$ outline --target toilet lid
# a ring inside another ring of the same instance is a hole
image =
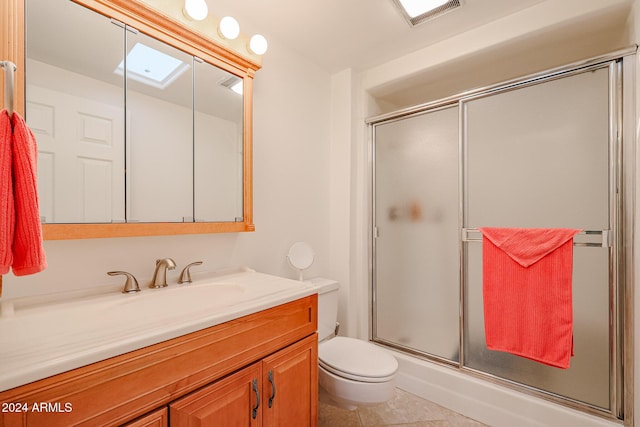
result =
[[[397,361],[391,354],[368,342],[348,337],[335,337],[319,344],[318,355],[320,365],[324,368],[339,376],[365,382],[380,382],[390,380],[397,371],[398,365]]]

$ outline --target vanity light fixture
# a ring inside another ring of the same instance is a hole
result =
[[[268,44],[266,38],[260,34],[256,34],[251,37],[249,44],[250,51],[258,55],[262,55],[266,52],[268,48]]]
[[[205,0],[185,0],[184,6],[183,10],[186,16],[190,18],[195,20],[200,21],[206,18],[208,13],[208,7]]]
[[[226,39],[233,40],[238,37],[240,32],[240,28],[237,20],[230,16],[226,16],[221,19],[218,28],[218,32],[222,37]]]
[[[185,0],[183,12],[188,18],[200,21],[206,18],[208,13],[208,7],[205,0]],[[223,39],[232,40],[236,39],[240,33],[240,28],[236,19],[230,16],[225,16],[220,21],[217,29],[218,33]],[[266,38],[261,35],[257,34],[251,37],[248,47],[249,51],[258,55],[262,55],[267,52],[268,44]]]
[[[392,0],[401,12],[403,16],[411,26],[415,26],[428,20],[444,14],[461,6],[461,0]]]

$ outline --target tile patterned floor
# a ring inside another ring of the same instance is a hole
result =
[[[443,407],[402,390],[396,389],[394,398],[385,403],[372,406],[362,406],[350,411],[333,405],[324,391],[320,388],[319,409],[319,427],[380,427],[384,426],[421,427],[488,427],[486,425],[463,416]]]

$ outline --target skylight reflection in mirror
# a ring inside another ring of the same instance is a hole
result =
[[[128,77],[140,82],[163,90],[189,68],[189,65],[167,54],[147,46],[141,43],[136,43],[127,55],[126,62]],[[123,60],[114,71],[121,76],[124,73],[125,61]]]

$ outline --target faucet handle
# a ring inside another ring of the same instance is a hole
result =
[[[137,279],[130,273],[122,271],[111,271],[106,273],[111,276],[121,275],[125,275],[126,279],[122,293],[132,293],[140,291],[139,285]]]
[[[203,262],[201,261],[197,261],[187,265],[182,271],[178,281],[179,284],[186,283],[191,283],[192,281],[191,275],[190,272],[190,267],[203,264]]]

